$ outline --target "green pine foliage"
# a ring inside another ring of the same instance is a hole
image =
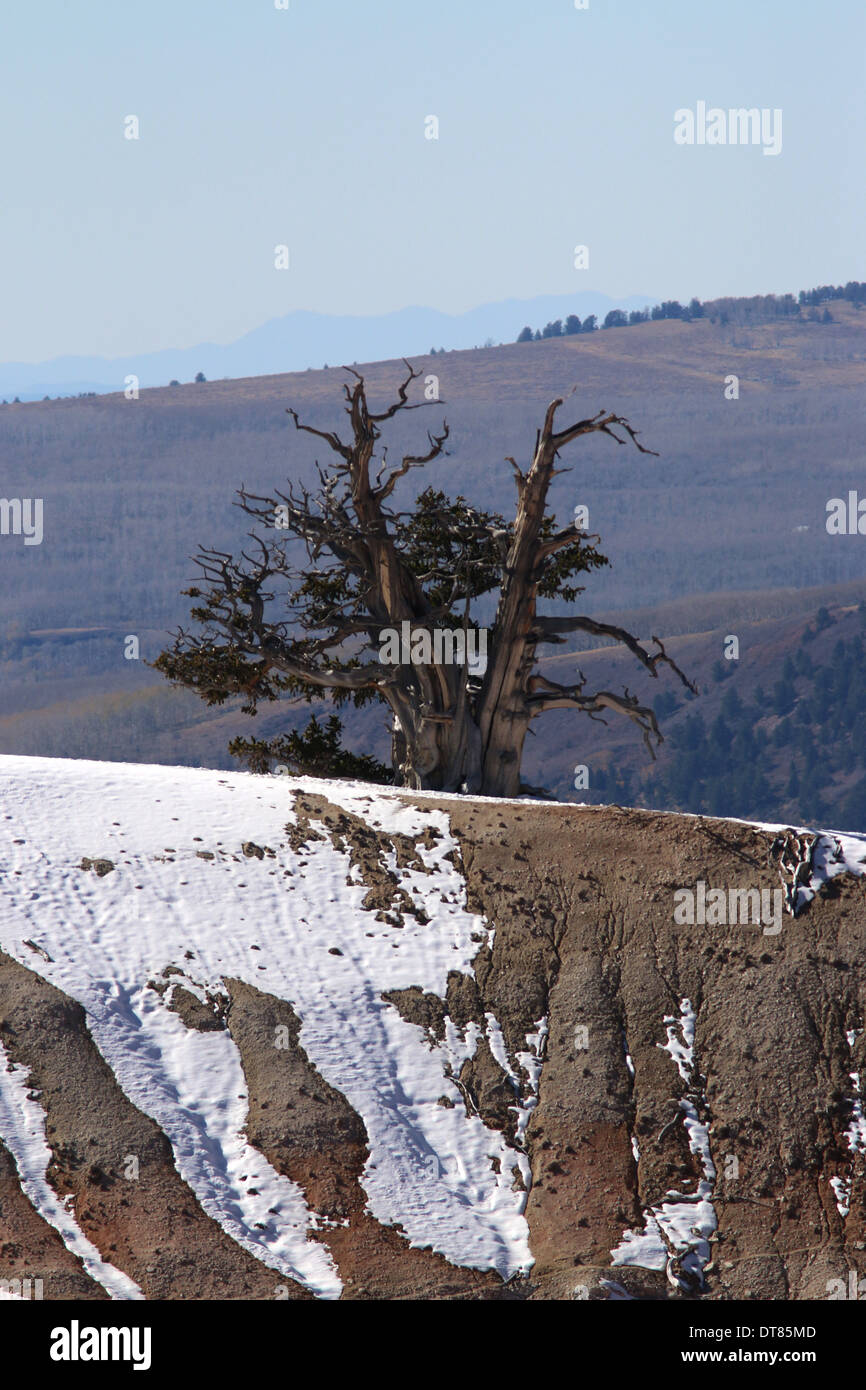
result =
[[[342,723],[336,714],[331,714],[323,724],[313,715],[303,732],[294,731],[271,740],[235,738],[229,745],[229,752],[253,773],[267,773],[282,765],[292,775],[300,776],[339,777],[378,783],[392,783],[392,771],[370,755],[353,753],[341,746]]]
[[[788,658],[769,698],[757,689],[752,701],[744,702],[733,687],[725,693],[719,716],[708,725],[700,713],[691,714],[669,733],[670,758],[659,768],[652,789],[652,805],[717,816],[775,821],[785,819],[824,824],[843,830],[862,831],[866,825],[866,739],[863,735],[866,706],[866,633],[859,633],[849,640],[835,643],[830,663],[817,667],[804,640],[796,654]],[[832,621],[824,609],[818,627],[827,627]]]
[[[499,590],[503,552],[511,542],[514,524],[502,515],[470,506],[462,494],[453,499],[430,487],[419,495],[411,512],[393,514],[390,520],[395,541],[436,615],[438,627],[462,628],[466,603]],[[326,695],[338,706],[348,703],[360,707],[380,699],[377,690],[367,687],[355,690],[309,684],[248,659],[215,635],[214,640],[166,648],[152,664],[172,682],[198,692],[209,706],[220,705],[235,695],[244,696],[243,712],[255,715],[260,704],[288,697],[308,702]],[[336,559],[312,566],[297,581],[287,597],[288,624],[310,636],[299,636],[294,649],[300,657],[333,626],[335,611],[366,611],[360,579]],[[598,537],[590,536],[547,557],[538,588],[539,596],[572,602],[584,589],[570,582],[575,577],[610,564],[593,543]],[[194,601],[190,617],[211,634],[226,599],[219,583],[206,588],[199,583],[182,592]],[[358,659],[333,652],[328,663],[334,671],[352,670],[363,664]],[[250,620],[241,603],[231,621],[240,637]],[[558,529],[554,516],[546,515],[541,528],[541,539],[552,537]],[[240,601],[248,597],[241,578],[236,585]]]

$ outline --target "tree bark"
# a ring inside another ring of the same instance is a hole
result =
[[[562,640],[562,632],[581,630],[622,640],[654,677],[659,664],[667,664],[690,689],[694,688],[654,637],[658,650],[650,653],[626,631],[585,617],[538,618],[538,588],[558,552],[594,540],[571,525],[553,534],[545,508],[560,449],[585,434],[601,433],[624,445],[619,429],[646,455],[628,421],[605,411],[556,431],[557,398],[548,407],[527,474],[511,459],[519,494],[512,528],[463,506],[459,516],[436,504],[431,514],[448,539],[443,553],[462,556],[451,575],[416,574],[394,536],[395,515],[384,507],[400,477],[440,456],[449,433],[446,423],[440,435],[428,433],[428,453],[408,456],[383,479],[384,459],[374,480],[370,472],[382,425],[399,411],[420,408],[408,402],[407,389],[419,374],[408,364],[396,401],[379,414],[369,411],[363,378],[349,367],[354,383],[343,387],[352,440],[302,424],[290,409],[296,428],[324,440],[338,460],[332,473],[319,472],[321,490],[314,499],[303,489],[261,498],[241,488],[239,506],[259,522],[273,527],[276,510],[286,513],[288,529],[306,542],[313,574],[293,570],[280,543],[252,534],[259,553],[237,561],[222,552],[201,550],[198,564],[211,587],[195,616],[222,636],[225,646],[182,633],[156,664],[172,679],[191,686],[214,704],[242,691],[254,713],[257,699],[275,699],[288,685],[353,692],[373,689],[393,713],[392,752],[396,779],[409,788],[513,797],[521,793],[520,767],[526,734],[532,720],[552,708],[569,708],[596,716],[609,709],[631,718],[640,728],[652,754],[652,739],[662,740],[653,711],[628,693],[585,693],[582,676],[574,686],[561,686],[535,672],[537,645]],[[490,591],[500,565],[499,596],[483,678],[470,678],[467,666],[443,661],[399,664],[334,657],[342,642],[363,638],[363,650],[373,651],[383,629],[424,628],[431,633],[442,618],[453,623],[456,604],[463,595],[465,637],[471,595]],[[270,620],[268,584],[275,576],[286,578],[308,596],[297,617],[303,636],[292,638],[289,623]],[[487,546],[482,584],[467,585],[468,546]],[[330,568],[316,568],[322,550],[334,558]],[[310,578],[322,584],[315,592],[303,587]],[[546,587],[559,582],[555,568]]]

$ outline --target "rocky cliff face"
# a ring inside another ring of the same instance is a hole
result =
[[[634,1296],[792,1299],[826,1297],[828,1281],[866,1272],[863,1180],[866,1139],[858,1093],[864,1066],[864,955],[866,916],[863,882],[850,874],[831,879],[799,915],[742,924],[677,924],[675,894],[693,886],[779,890],[779,876],[767,856],[774,837],[746,825],[625,811],[558,808],[503,814],[476,804],[451,812],[464,853],[470,890],[497,931],[492,950],[475,962],[476,979],[513,1045],[543,1002],[549,1041],[526,1141],[533,1175],[526,1212],[535,1262],[528,1279],[531,1296],[569,1297],[577,1285],[615,1295],[614,1283]],[[650,1230],[643,1251],[623,1234]],[[698,1227],[710,1249],[688,1232]]]
[[[750,825],[624,810],[404,796],[352,785],[8,758],[0,969],[0,1291],[22,1297],[38,1278],[43,1298],[813,1299],[866,1277],[866,1135],[860,1078],[865,1075],[866,840],[784,836]]]

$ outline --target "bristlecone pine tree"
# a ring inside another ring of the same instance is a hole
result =
[[[655,636],[651,652],[624,629],[583,616],[539,616],[538,598],[574,600],[581,590],[568,581],[609,562],[593,545],[599,538],[570,525],[558,530],[546,501],[560,451],[583,435],[602,434],[649,454],[626,419],[604,411],[559,430],[554,426],[561,399],[549,404],[527,473],[509,458],[517,486],[517,515],[510,521],[428,488],[406,513],[387,505],[400,478],[444,454],[449,426],[427,433],[427,449],[389,470],[377,447],[385,423],[428,402],[409,402],[409,389],[420,374],[406,362],[407,372],[391,405],[377,413],[370,410],[363,377],[352,369],[343,389],[352,437],[303,425],[291,409],[294,426],[325,441],[335,457],[328,469],[318,468],[319,485],[314,495],[301,485],[265,498],[240,487],[237,505],[259,525],[240,557],[202,547],[195,558],[201,580],[186,593],[198,602],[191,615],[203,630],[195,636],[181,629],[155,664],[172,681],[195,690],[211,705],[241,693],[246,713],[255,713],[261,701],[329,696],[338,704],[383,700],[393,714],[392,757],[395,783],[410,787],[511,797],[527,790],[519,780],[523,745],[531,721],[550,710],[572,709],[600,719],[608,710],[628,717],[640,728],[651,754],[662,737],[653,711],[628,692],[588,691],[580,670],[573,685],[558,684],[536,671],[536,649],[580,630],[624,644],[653,676],[666,664],[689,689],[695,689]],[[381,659],[383,629],[469,631],[472,602],[498,590],[483,674],[465,665],[416,660],[403,665]],[[280,750],[262,741],[235,740],[231,750],[262,769]],[[299,539],[305,544],[308,563],[299,569],[290,556]]]

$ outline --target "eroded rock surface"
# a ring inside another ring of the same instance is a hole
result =
[[[549,1047],[527,1136],[534,1178],[526,1209],[534,1255],[534,1297],[567,1297],[571,1286],[614,1279],[640,1296],[684,1296],[665,1276],[608,1265],[625,1227],[641,1227],[641,1212],[701,1175],[698,1160],[690,1151],[679,1105],[687,1089],[665,1050],[664,1018],[678,1015],[684,998],[696,1012],[694,1048],[715,1167],[717,1226],[704,1298],[826,1298],[828,1282],[854,1269],[866,1275],[864,1153],[852,1154],[845,1135],[852,1116],[852,1072],[864,1075],[866,903],[863,880],[846,875],[830,882],[796,918],[785,916],[777,936],[756,925],[676,925],[673,893],[701,882],[722,887],[779,888],[766,851],[772,836],[743,825],[639,812],[558,807],[523,809],[447,802],[476,903],[497,929],[492,952],[475,962],[479,985],[513,1050],[533,1013],[549,1012]],[[830,1180],[841,1173],[850,1184],[850,1208],[842,1218]]]
[[[274,1298],[277,1285],[284,1285],[289,1297],[309,1297],[307,1291],[263,1265],[236,1243],[203,1210],[176,1170],[170,1144],[158,1126],[131,1103],[95,1046],[82,1007],[45,980],[0,951],[0,1014],[3,1045],[10,1062],[26,1067],[46,1115],[46,1137],[53,1155],[47,1176],[56,1193],[72,1201],[78,1225],[108,1262],[124,1272],[151,1298],[202,1299]],[[0,1247],[10,1239],[5,1215],[0,1217]],[[65,1296],[51,1286],[46,1286],[44,1298]]]
[[[471,971],[450,970],[440,996],[417,984],[384,990],[380,997],[443,1059],[449,1028],[474,1037],[473,1051],[455,1070],[443,1064],[441,1106],[465,1111],[505,1136],[515,1156],[512,1191],[524,1193],[533,1267],[507,1283],[494,1271],[460,1267],[372,1216],[363,1180],[371,1149],[363,1118],[311,1061],[303,1045],[303,1018],[290,1001],[233,976],[204,986],[171,965],[150,980],[165,1004],[194,1032],[228,1033],[238,1049],[249,1095],[247,1137],[277,1171],[300,1186],[312,1215],[312,1237],[328,1247],[347,1298],[511,1299],[638,1298],[794,1300],[825,1297],[833,1280],[866,1279],[866,1143],[851,1145],[857,1078],[866,1077],[866,879],[843,873],[776,926],[677,922],[674,896],[686,888],[778,890],[770,833],[742,824],[625,810],[403,797],[411,807],[446,812],[457,843],[450,860],[463,874],[469,910],[483,918]],[[0,1039],[11,1062],[26,1067],[45,1114],[52,1186],[72,1200],[79,1225],[103,1256],[155,1298],[262,1298],[311,1296],[242,1249],[207,1215],[178,1173],[170,1145],[158,1126],[131,1104],[92,1041],[82,1008],[33,970],[0,952]],[[328,841],[345,859],[347,884],[362,888],[358,937],[376,920],[396,929],[430,922],[403,873],[430,874],[425,856],[442,838],[432,823],[416,835],[377,829],[358,812],[303,790],[280,848],[239,839],[251,868],[291,884],[311,848]],[[0,1278],[47,1271],[45,1297],[103,1298],[104,1294],[20,1191],[11,1155],[0,1146]],[[673,1204],[703,1220],[703,1243],[670,1239],[664,1215]],[[622,1262],[653,1229],[662,1259]],[[138,1158],[138,1178],[124,1176],[129,1154]]]

